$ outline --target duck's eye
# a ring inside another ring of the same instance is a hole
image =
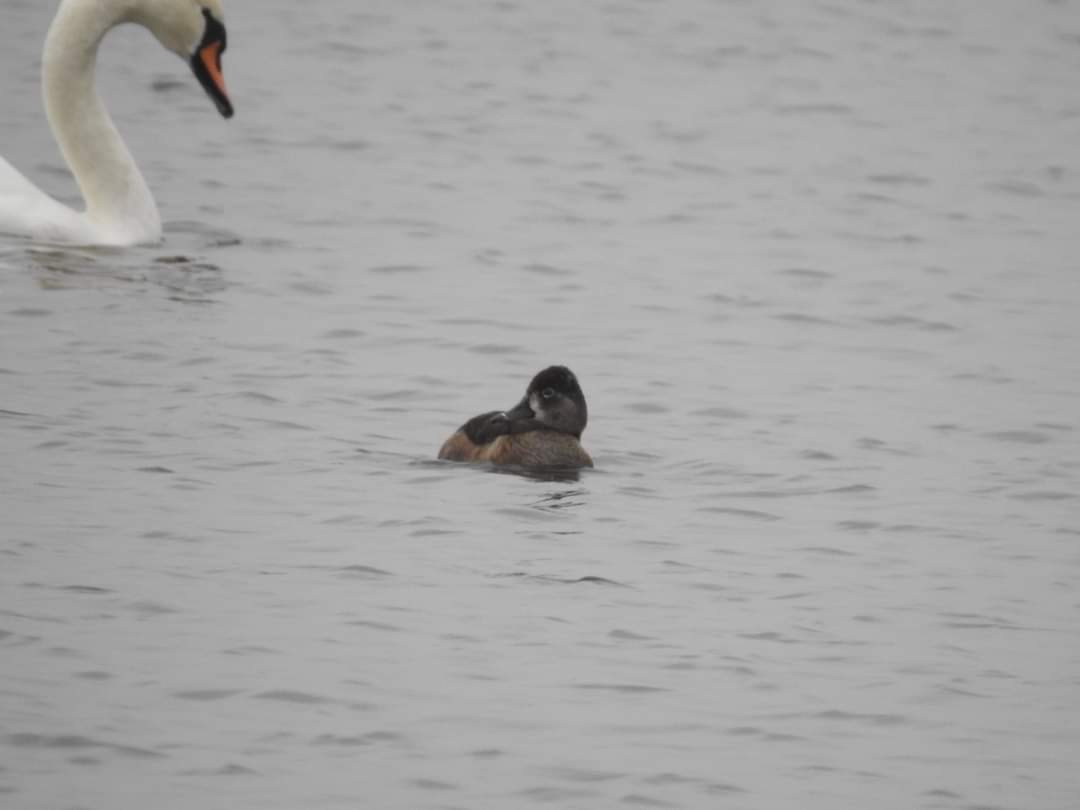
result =
[[[541,394],[544,399],[549,399],[554,397],[555,393],[554,388],[549,387],[542,390]]]

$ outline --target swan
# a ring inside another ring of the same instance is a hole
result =
[[[0,232],[23,236],[39,241],[96,245],[124,246],[160,242],[162,233],[160,216],[151,192],[93,86],[99,44],[111,28],[124,23],[138,23],[151,31],[163,47],[183,57],[225,119],[234,114],[221,71],[221,57],[226,48],[226,34],[219,0],[62,0],[46,37],[43,51],[42,85],[46,114],[52,131],[83,195],[87,209],[81,213],[49,197],[0,156]]]

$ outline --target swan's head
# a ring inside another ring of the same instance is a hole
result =
[[[233,114],[233,107],[228,97],[221,66],[221,59],[227,44],[223,13],[220,0],[139,0],[136,5],[135,18],[148,28],[165,48],[176,53],[189,63],[195,75],[223,116],[229,119]]]

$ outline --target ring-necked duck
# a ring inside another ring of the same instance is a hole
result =
[[[438,458],[457,461],[485,461],[500,465],[513,465],[527,467],[575,468],[593,466],[592,459],[580,444],[580,437],[587,424],[587,406],[576,376],[565,366],[552,366],[538,373],[530,383],[523,399],[509,411],[495,411],[482,414],[470,419],[445,442],[439,452]]]

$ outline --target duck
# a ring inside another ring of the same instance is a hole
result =
[[[556,365],[544,369],[533,377],[519,403],[508,411],[490,411],[469,419],[444,442],[438,454],[439,459],[466,462],[488,462],[498,466],[513,466],[527,468],[558,468],[575,469],[593,466],[593,460],[583,447],[580,440],[587,423],[588,408],[576,375],[566,366]]]
[[[234,112],[223,77],[221,61],[227,42],[223,11],[219,0],[62,0],[46,36],[42,60],[42,86],[47,119],[60,150],[82,193],[85,211],[75,210],[51,198],[0,156],[0,232],[41,242],[120,247],[161,242],[161,221],[154,197],[96,91],[94,81],[99,46],[111,28],[130,22],[147,28],[164,48],[183,57],[223,118],[231,118]]]

